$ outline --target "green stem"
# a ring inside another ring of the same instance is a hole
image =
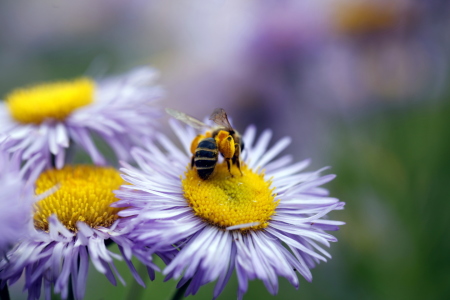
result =
[[[186,291],[188,287],[191,282],[191,279],[186,282],[186,283],[176,290],[175,294],[173,295],[172,300],[180,300],[184,298],[184,294]]]
[[[3,300],[10,300],[10,297],[7,283],[5,281],[5,284],[3,288],[0,288],[0,299]]]
[[[145,288],[144,288],[135,280],[133,280],[130,287],[129,291],[126,297],[127,300],[142,299],[142,295]],[[147,285],[146,280],[148,277],[146,273],[147,273],[147,269],[145,265],[141,263],[139,263],[137,272],[141,278],[143,278],[145,284]]]
[[[106,239],[105,242],[105,246],[108,247],[114,244],[115,244],[113,240],[111,239]]]
[[[72,280],[71,276],[69,276],[69,280],[68,285],[69,283],[68,290],[68,296],[67,300],[73,300],[75,299],[74,294],[72,282]]]

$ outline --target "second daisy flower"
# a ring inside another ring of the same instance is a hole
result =
[[[70,81],[53,82],[15,90],[7,95],[4,103],[0,103],[0,141],[5,140],[5,149],[10,152],[21,151],[21,158],[31,165],[35,162],[45,160],[48,167],[55,167],[59,169],[63,167],[67,150],[72,143],[79,145],[88,153],[95,164],[105,165],[105,159],[98,149],[94,141],[94,137],[99,137],[111,147],[119,159],[128,159],[130,147],[141,144],[142,139],[151,138],[156,124],[156,120],[161,114],[160,110],[153,104],[162,97],[162,89],[154,85],[159,73],[155,70],[147,67],[143,67],[133,70],[125,75],[99,80],[94,80],[90,78],[82,78]]]

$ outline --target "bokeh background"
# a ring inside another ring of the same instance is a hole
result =
[[[83,75],[101,77],[122,72],[143,64],[152,65],[161,71],[161,83],[168,92],[162,106],[175,108],[199,118],[207,117],[215,107],[225,107],[236,128],[243,130],[248,124],[256,124],[259,129],[272,128],[275,140],[287,135],[294,139],[288,150],[297,160],[313,158],[311,170],[327,165],[339,177],[327,186],[333,195],[348,203],[344,211],[333,212],[329,217],[347,222],[335,235],[340,240],[330,248],[333,260],[314,268],[312,284],[301,279],[300,289],[296,290],[281,278],[279,294],[273,298],[260,282],[251,282],[246,299],[450,299],[450,104],[449,93],[450,3],[445,0],[271,0],[181,0],[175,1],[153,0],[0,0],[0,99],[14,88],[44,81],[77,77]],[[164,283],[161,275],[144,290],[134,283],[125,264],[119,264],[128,286],[114,287],[92,268],[88,278],[87,299],[169,299],[174,292],[176,281]],[[234,299],[237,287],[235,277],[218,299]],[[206,285],[193,299],[211,299],[214,285]],[[26,299],[19,284],[11,287],[12,299]],[[172,136],[164,121],[161,130]]]

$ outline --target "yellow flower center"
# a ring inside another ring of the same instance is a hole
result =
[[[213,175],[206,180],[203,180],[199,177],[195,168],[191,168],[185,173],[185,177],[182,181],[184,196],[196,215],[200,217],[203,221],[223,229],[234,226],[242,231],[255,230],[266,228],[279,202],[275,200],[274,188],[271,188],[271,180],[264,180],[264,174],[256,173],[245,165],[241,166],[242,176],[236,166],[232,166],[231,172],[235,176],[231,176],[225,163],[218,163],[215,168]],[[239,226],[246,224],[250,226]]]
[[[124,183],[117,170],[112,168],[83,165],[77,166],[67,166],[59,170],[53,169],[43,172],[36,181],[36,193],[37,195],[47,192],[51,189],[56,187],[57,190],[35,204],[34,224],[37,229],[48,231],[48,219],[52,214],[56,215],[58,219],[65,227],[73,232],[77,231],[77,222],[81,221],[93,228],[100,227],[110,227],[118,217],[117,213],[121,209],[110,207],[110,204],[118,200],[112,191],[119,189],[120,185]]]
[[[85,78],[81,78],[73,81],[65,81],[43,84],[24,89],[18,89],[11,92],[5,99],[10,112],[13,118],[17,121],[23,123],[28,123],[39,124],[48,119],[52,119],[62,121],[66,119],[74,110],[92,103],[94,99],[94,94],[95,84],[91,79]]]

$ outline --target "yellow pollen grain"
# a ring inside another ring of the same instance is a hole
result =
[[[95,84],[93,80],[86,78],[81,78],[73,81],[63,81],[51,83],[36,85],[29,88],[19,89],[13,91],[7,95],[5,99],[11,115],[15,120],[21,123],[26,123],[39,124],[48,119],[62,121],[66,119],[74,110],[92,103],[94,99]]]
[[[113,190],[117,190],[124,182],[118,171],[112,168],[85,165],[67,166],[59,170],[54,169],[43,172],[36,181],[36,194],[38,195],[48,191],[53,188],[57,187],[57,190],[35,204],[34,224],[37,229],[48,231],[49,226],[48,219],[54,213],[60,222],[68,229],[73,232],[77,232],[77,222],[81,221],[93,228],[100,227],[110,227],[118,218],[117,213],[122,209],[110,207],[110,204],[118,200],[114,195]]]
[[[251,223],[259,223],[250,227],[240,228],[241,231],[256,230],[260,230],[266,228],[279,202],[275,200],[274,188],[271,188],[271,180],[266,181],[263,174],[259,174],[254,172],[245,165],[241,166],[242,176],[236,166],[233,166],[231,170],[234,176],[231,176],[225,163],[218,163],[215,168],[213,175],[205,181],[199,177],[195,168],[189,168],[182,180],[182,184],[185,198],[197,216],[206,222],[222,229],[233,226]]]

